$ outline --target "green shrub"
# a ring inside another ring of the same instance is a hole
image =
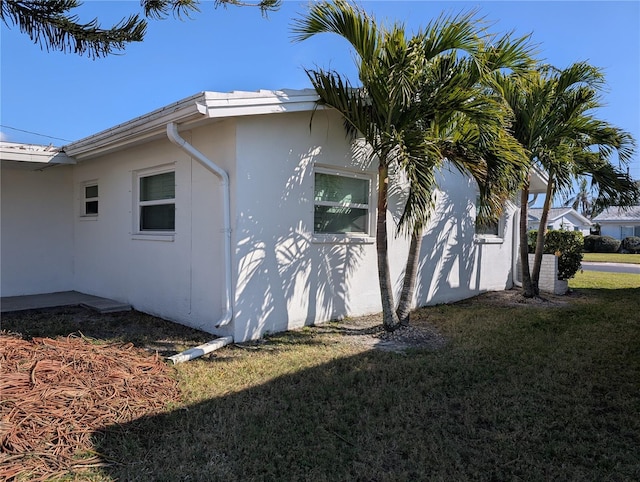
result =
[[[624,250],[630,253],[635,254],[640,254],[640,237],[635,236],[631,236],[623,239],[621,245]]]
[[[620,241],[610,236],[591,235],[584,237],[584,252],[603,253],[614,253],[619,251],[621,245]]]
[[[558,255],[558,279],[568,279],[574,277],[577,272],[581,269],[582,253],[584,245],[584,237],[582,233],[578,231],[551,230],[546,232],[543,254],[554,254]],[[535,246],[535,242],[537,235],[537,231],[530,231],[528,234],[528,241],[530,252],[534,252]]]
[[[601,237],[602,236],[598,235],[591,234],[584,237],[584,251],[587,252],[595,252],[595,248]]]
[[[599,241],[594,248],[596,248],[594,252],[603,253],[614,253],[619,251],[621,245],[621,241],[614,238],[610,236],[601,236]]]

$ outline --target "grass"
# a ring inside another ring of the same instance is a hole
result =
[[[623,263],[640,264],[640,254],[636,254],[606,253],[583,253],[583,261],[600,262]]]
[[[590,271],[584,271],[576,274],[575,278],[570,280],[569,284],[571,288],[595,290],[621,290],[632,289],[640,287],[640,278],[637,274],[617,273]],[[636,298],[626,300],[621,297],[620,302],[622,303],[640,308],[640,299]],[[587,291],[591,296],[603,294],[600,292]]]
[[[414,318],[432,323],[450,340],[440,351],[414,351],[402,354],[367,350],[359,345],[346,344],[339,336],[310,328],[269,337],[264,342],[219,350],[214,357],[194,361],[174,367],[185,397],[183,404],[163,414],[112,427],[95,436],[96,450],[113,462],[112,466],[94,469],[83,477],[98,481],[129,480],[321,481],[516,480],[640,480],[640,460],[637,456],[640,429],[640,276],[585,271],[570,282],[573,292],[564,306],[497,306],[478,299],[417,310]]]

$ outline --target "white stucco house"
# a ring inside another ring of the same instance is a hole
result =
[[[568,207],[556,207],[549,210],[547,222],[547,229],[571,231],[580,231],[584,235],[589,235],[592,221],[579,213],[575,209]],[[538,230],[543,208],[529,208],[528,213],[528,230]]]
[[[640,206],[635,206],[627,208],[622,208],[617,206],[613,206],[606,209],[597,216],[593,218],[593,222],[600,225],[600,231],[601,235],[611,236],[619,240],[632,236],[640,237]]]
[[[375,244],[376,166],[365,166],[345,133],[339,113],[329,109],[315,110],[317,96],[313,90],[216,93],[203,92],[55,150],[35,146],[1,145],[1,295],[13,296],[74,290],[131,304],[135,309],[239,341],[316,322],[380,311]],[[476,187],[472,181],[453,170],[443,171],[437,211],[424,235],[415,305],[457,301],[485,291],[512,288],[517,247],[517,206],[509,203],[499,224],[488,232],[475,233]],[[389,245],[392,278],[399,292],[409,240],[391,235]],[[392,200],[388,217],[392,229],[401,204],[401,191]],[[533,190],[544,191],[544,182],[534,176]]]

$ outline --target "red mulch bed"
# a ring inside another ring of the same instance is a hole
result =
[[[142,416],[163,412],[169,403],[178,401],[180,396],[176,381],[170,368],[157,357],[130,344],[106,345],[96,344],[85,338],[72,336],[58,339],[37,338],[27,341],[18,337],[0,333],[0,480],[26,479],[31,480],[45,480],[87,468],[109,464],[93,448],[92,437],[103,428],[114,424],[125,423]]]

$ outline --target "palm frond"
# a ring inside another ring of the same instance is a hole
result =
[[[307,14],[303,17],[294,19],[292,27],[293,41],[299,42],[321,33],[334,33],[348,41],[365,64],[371,61],[377,53],[381,40],[379,32],[381,31],[374,18],[369,16],[364,10],[343,0],[337,0],[333,2],[320,2],[312,4]]]

